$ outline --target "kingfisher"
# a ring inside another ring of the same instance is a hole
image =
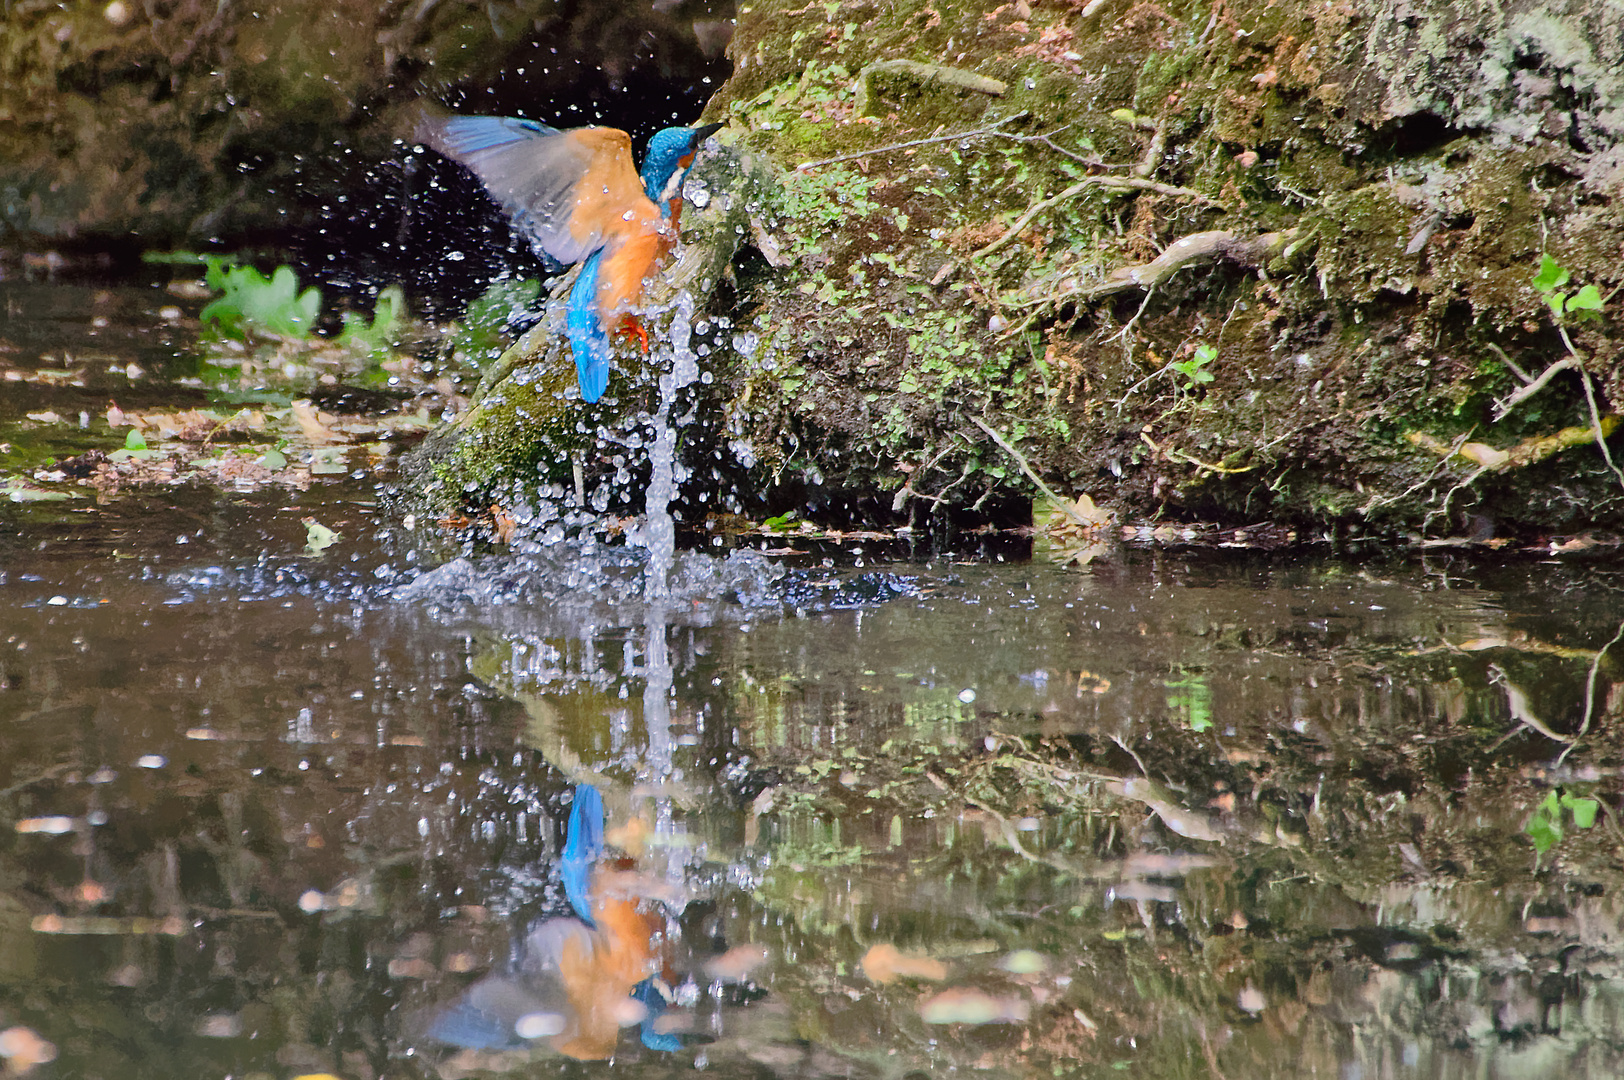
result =
[[[630,1019],[640,1023],[642,1044],[651,1050],[677,1051],[685,1041],[658,1023],[668,1004],[659,973],[659,943],[663,921],[643,911],[635,895],[626,895],[627,874],[606,858],[603,799],[596,787],[580,783],[575,791],[559,868],[572,914],[548,918],[530,929],[519,945],[517,961],[511,973],[487,976],[467,988],[456,1000],[430,1014],[424,1032],[435,1041],[465,1048],[487,1050],[516,1049],[545,1036],[556,1051],[579,1060],[606,1060],[616,1051],[621,1025]]]
[[[682,185],[701,143],[723,125],[665,128],[654,135],[647,146],[640,172],[634,169],[630,136],[623,130],[596,126],[562,130],[525,119],[487,115],[428,119],[419,126],[418,139],[472,171],[523,232],[545,264],[556,271],[575,263],[582,264],[569,296],[566,325],[583,401],[596,402],[606,390],[612,354],[609,326],[636,340],[645,352],[648,338],[633,312],[642,294],[643,284],[674,243],[680,214]]]

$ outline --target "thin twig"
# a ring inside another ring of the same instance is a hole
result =
[[[1491,342],[1486,342],[1486,347],[1498,355],[1504,364],[1526,384],[1532,381],[1533,377],[1523,370],[1519,365],[1515,363],[1505,351],[1497,345]]]
[[[992,134],[997,137],[1021,143],[1040,143],[1066,157],[1085,165],[1109,168],[1128,168],[1126,165],[1107,166],[1097,155],[1084,155],[1061,146],[1053,141],[1053,136],[1075,125],[1067,124],[1046,134],[1038,135],[1023,135],[999,131]]]
[[[1624,487],[1624,473],[1614,461],[1606,442],[1606,438],[1591,379],[1587,371],[1581,369],[1580,374],[1588,405],[1592,427],[1596,443],[1608,467]],[[1559,327],[1565,342],[1567,340],[1566,331]],[[1568,348],[1572,348],[1571,341]]]
[[[961,139],[1004,134],[997,129],[1005,125],[1026,117],[1028,113],[1024,110],[998,120],[984,127],[961,132],[906,141],[802,163],[796,166],[796,171],[804,171],[830,164],[872,156],[898,150]]]
[[[1073,184],[1056,195],[1035,203],[998,239],[972,253],[972,258],[980,258],[995,252],[1014,240],[1034,217],[1053,206],[1075,197],[1090,187],[1103,187],[1119,190],[1144,190],[1168,195],[1195,198],[1221,210],[1226,208],[1208,196],[1196,190],[1134,177],[1101,176],[1087,177]]]
[[[1542,390],[1556,374],[1579,367],[1578,357],[1571,355],[1553,363],[1502,402],[1496,403],[1494,419],[1497,422],[1505,418],[1515,406]]]
[[[1100,523],[1086,520],[1074,509],[1071,501],[1064,499],[1054,492],[1036,473],[1025,458],[993,428],[977,417],[970,417],[971,421],[983,430],[1002,449],[1015,460],[1022,472],[1035,484],[1045,497],[1061,508],[1074,523],[1086,530],[1094,530]]]

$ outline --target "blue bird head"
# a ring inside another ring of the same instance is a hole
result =
[[[703,140],[721,128],[723,124],[712,124],[696,128],[682,127],[666,128],[655,134],[648,143],[640,173],[648,197],[665,212],[670,200],[679,194],[681,185],[694,154]]]

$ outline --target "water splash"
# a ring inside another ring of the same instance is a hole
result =
[[[675,523],[669,507],[676,497],[676,440],[678,421],[673,421],[672,414],[678,393],[699,379],[697,356],[691,347],[693,299],[686,291],[676,297],[670,328],[671,368],[659,376],[659,406],[653,421],[655,436],[648,453],[651,469],[651,478],[645,494],[645,513],[641,539],[649,554],[645,575],[645,595],[651,602],[663,599],[668,594],[668,578],[674,562]]]

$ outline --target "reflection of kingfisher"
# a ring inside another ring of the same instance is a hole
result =
[[[641,1040],[649,1049],[673,1051],[684,1045],[680,1036],[659,1030],[655,1023],[667,1005],[656,975],[656,939],[661,921],[639,910],[637,901],[611,888],[612,869],[599,861],[604,852],[604,807],[598,789],[584,784],[577,787],[559,868],[573,915],[546,919],[526,934],[518,967],[512,976],[491,976],[476,983],[451,1005],[436,1012],[427,1026],[427,1035],[450,1045],[487,1050],[512,1049],[545,1037],[556,1051],[581,1060],[602,1060],[613,1055],[623,1024],[641,1023]]]
[[[620,319],[620,330],[636,338],[646,351],[648,338],[631,311],[641,296],[643,283],[674,241],[681,200],[680,189],[700,143],[722,125],[663,129],[649,141],[640,175],[633,170],[630,137],[623,131],[599,126],[560,131],[529,120],[480,116],[430,120],[421,125],[418,138],[472,170],[530,240],[543,261],[556,268],[579,262],[582,266],[569,298],[567,326],[583,400],[594,403],[606,389],[612,350],[606,327]]]

